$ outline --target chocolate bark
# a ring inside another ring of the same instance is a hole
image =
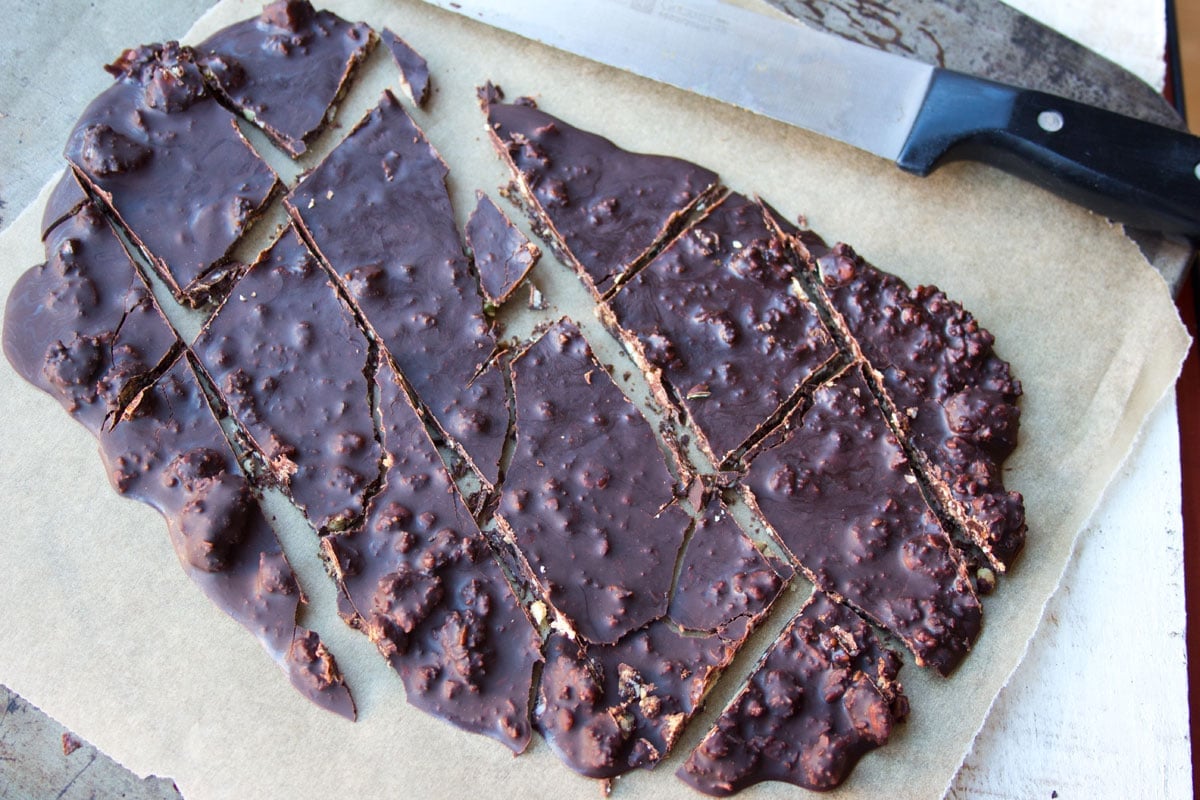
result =
[[[547,662],[542,676],[536,722],[554,751],[571,768],[590,777],[609,778],[639,767],[651,768],[668,755],[688,721],[699,708],[708,691],[768,610],[787,580],[768,559],[760,554],[717,502],[698,525],[685,556],[682,577],[670,603],[672,620],[663,617],[609,645],[572,642],[562,634],[552,634],[547,644]],[[682,619],[693,630],[681,631],[675,624]]]
[[[417,107],[423,108],[428,100],[430,92],[430,75],[426,60],[400,37],[385,27],[380,36],[389,49],[399,71],[401,81],[407,93]]]
[[[477,204],[466,226],[466,239],[480,277],[481,287],[488,302],[495,308],[504,304],[540,259],[541,252],[509,219],[485,193],[477,191]]]
[[[892,424],[903,435],[942,505],[998,570],[1003,571],[1023,549],[1026,531],[1023,497],[1004,488],[1002,464],[1016,447],[1020,413],[1016,403],[1023,390],[1007,364],[993,352],[994,337],[965,310],[934,287],[909,288],[900,278],[872,267],[844,243],[830,249],[810,235],[800,244],[816,264],[819,290],[834,313],[832,317],[879,387]]]
[[[230,412],[262,454],[275,481],[284,487],[318,531],[343,530],[363,514],[366,494],[379,479],[382,452],[375,434],[369,381],[375,358],[370,344],[322,268],[291,225],[250,268],[195,341],[192,348]]]
[[[674,483],[648,423],[597,361],[576,325],[563,319],[514,359],[511,366],[516,406],[516,443],[497,511],[498,524],[529,565],[529,575],[566,626],[590,643],[610,643],[666,613],[676,558],[689,526],[688,516],[672,504]]]
[[[258,504],[186,358],[180,356],[168,371],[143,393],[120,424],[99,434],[101,452],[115,490],[153,507],[165,517],[172,543],[186,573],[219,608],[251,632],[289,677],[294,687],[315,704],[353,720],[354,706],[335,663],[315,633],[296,624],[297,607],[305,602],[272,528]]]
[[[507,105],[499,88],[489,84],[479,92],[495,149],[512,170],[536,232],[545,237],[556,253],[572,266],[598,299],[619,283],[623,276],[640,265],[683,224],[688,214],[714,197],[718,189],[716,173],[681,159],[627,152],[603,137],[574,127],[540,110],[527,97]]]
[[[201,306],[233,276],[237,268],[227,263],[229,251],[270,199],[278,183],[273,171],[256,155],[239,132],[231,115],[217,103],[204,84],[194,51],[173,41],[128,50],[107,69],[117,80],[88,106],[69,138],[65,154],[91,189],[111,210],[181,303]]]
[[[488,483],[496,483],[500,456],[509,423],[504,379],[497,369],[482,369],[497,347],[493,331],[484,314],[477,276],[465,255],[445,184],[447,167],[391,93],[385,92],[379,105],[368,113],[343,141],[285,200],[291,214],[299,221],[323,259],[343,282],[365,320],[443,432],[456,444]]]
[[[645,266],[601,308],[601,316],[616,331],[647,376],[659,402],[684,414],[706,455],[719,467],[779,412],[785,403],[836,354],[833,339],[808,301],[793,270],[792,255],[785,242],[767,225],[762,204],[732,192]]]
[[[363,526],[327,537],[323,546],[341,586],[341,614],[354,626],[364,631],[403,679],[409,703],[467,730],[492,736],[519,754],[530,740],[529,704],[534,665],[541,660],[539,639],[517,601],[390,366],[381,365],[377,377],[388,467],[383,485],[371,501]]]
[[[373,31],[364,23],[353,24],[328,11],[316,11],[307,0],[277,0],[265,6],[259,17],[238,22],[215,33],[195,48],[202,55],[201,66],[222,100],[259,128],[293,157],[299,157],[332,118],[332,110],[344,93],[354,72],[377,41]]]
[[[968,578],[965,562],[926,503],[902,449],[876,404],[859,366],[853,366],[816,391],[810,407],[791,414],[781,442],[756,456],[746,476],[747,497],[816,586],[837,600],[844,600],[899,637],[914,654],[918,665],[929,665],[945,676],[966,656],[981,627],[981,607]]]
[[[899,657],[877,640],[869,626],[847,609],[817,592],[773,645],[735,699],[676,774],[689,785],[711,796],[727,796],[762,781],[784,781],[810,790],[827,791],[842,783],[862,756],[887,742],[894,727],[907,716],[907,700],[895,679],[901,665]]]
[[[89,202],[77,204],[69,200],[75,211],[53,221],[44,236],[47,262],[21,275],[6,301],[3,343],[8,360],[23,378],[57,399],[78,421],[94,434],[114,422],[122,407],[147,379],[154,368],[178,345],[175,334],[164,319],[114,231],[99,210]],[[69,172],[62,181],[68,185],[58,197],[69,197],[74,179]]]

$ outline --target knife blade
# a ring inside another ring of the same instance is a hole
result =
[[[716,0],[528,0],[428,0],[435,5],[550,46],[718,100],[842,141],[892,161],[910,173],[925,176],[945,161],[967,158],[1003,169],[1117,221],[1170,234],[1200,238],[1200,138],[1056,96],[966,75],[872,48],[789,21],[772,18]]]
[[[956,71],[1053,94],[1179,130],[1186,128],[1178,113],[1157,90],[1135,74],[1046,25],[997,0],[848,0],[766,0],[770,5],[813,27],[867,46]]]

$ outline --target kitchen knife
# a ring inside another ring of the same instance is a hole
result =
[[[1050,93],[1179,130],[1186,128],[1177,112],[1158,91],[1130,71],[999,0],[824,0],[765,0],[770,4],[810,26],[873,48],[980,77]]]
[[[1200,138],[1042,92],[1027,90],[936,67],[715,0],[459,0],[429,0],[440,7],[563,50],[829,136],[888,159],[909,172],[923,176],[948,160],[965,158],[986,163],[1019,176],[1115,220],[1146,229],[1200,238]]]

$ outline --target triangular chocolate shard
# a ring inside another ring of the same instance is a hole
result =
[[[223,101],[264,132],[294,158],[306,152],[308,144],[332,119],[331,111],[349,85],[351,77],[377,41],[374,32],[364,23],[351,23],[326,10],[317,11],[307,0],[277,0],[265,6],[259,17],[244,20],[219,31],[196,46],[204,73]]]

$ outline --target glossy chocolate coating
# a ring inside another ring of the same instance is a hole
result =
[[[304,153],[308,142],[324,129],[331,116],[329,112],[344,91],[354,71],[376,42],[372,30],[364,23],[353,24],[328,11],[316,11],[307,0],[277,0],[266,6],[260,16],[227,26],[195,47],[202,54],[201,67],[224,101],[265,132],[294,158]]]
[[[383,438],[389,464],[384,483],[370,505],[362,527],[327,537],[324,544],[342,588],[341,610],[344,617],[367,634],[403,679],[409,703],[469,731],[486,734],[521,753],[530,741],[529,703],[534,665],[540,660],[540,641],[513,594],[418,417],[389,367],[383,364],[377,375],[383,424]]]
[[[466,239],[473,256],[484,294],[493,306],[503,305],[540,258],[541,252],[521,231],[514,227],[509,219],[486,194],[477,191],[477,204],[466,226]]]
[[[366,115],[342,143],[285,199],[291,214],[301,222],[320,254],[342,280],[377,337],[444,432],[464,450],[482,476],[491,484],[497,480],[499,458],[509,422],[503,376],[494,368],[475,375],[497,346],[485,314],[477,278],[463,248],[445,184],[447,167],[391,93],[385,92],[379,105]]]
[[[762,781],[783,781],[812,790],[829,790],[839,785],[863,755],[887,742],[893,727],[907,715],[907,702],[895,678],[902,663],[896,654],[879,643],[869,626],[848,610],[817,592],[773,645],[737,697],[676,774],[689,785],[711,796],[727,796]]]
[[[108,69],[117,80],[88,106],[69,138],[65,154],[99,198],[109,206],[181,302],[200,305],[231,276],[226,255],[273,194],[278,182],[272,170],[256,155],[238,131],[232,116],[214,100],[204,83],[193,51],[174,42],[128,50]]]
[[[410,98],[417,107],[423,108],[428,100],[430,93],[430,74],[426,60],[400,37],[385,27],[380,36],[389,49],[400,74],[401,81]]]
[[[1016,446],[1019,423],[1017,399],[1022,393],[1020,382],[1012,377],[1009,365],[993,353],[994,338],[967,311],[934,287],[909,288],[900,278],[867,265],[847,244],[822,252],[820,245],[809,243],[819,271],[821,289],[835,313],[835,318],[882,386],[894,424],[905,434],[945,507],[1000,570],[1011,564],[1023,547],[1026,530],[1023,497],[1004,488],[1002,464]]]
[[[323,269],[291,226],[261,255],[193,343],[193,349],[230,412],[264,456],[273,474],[318,531],[345,529],[362,515],[367,490],[379,479],[382,451],[376,437],[367,375],[374,363],[368,340]]]
[[[219,608],[256,636],[298,690],[316,704],[353,720],[354,706],[333,660],[313,633],[296,624],[296,615],[302,596],[270,524],[263,515],[187,360],[182,357],[140,397],[137,404],[117,426],[99,435],[101,454],[117,492],[155,507],[166,519],[171,540],[185,572]]]
[[[837,599],[843,599],[900,638],[912,650],[919,665],[929,665],[945,676],[961,661],[980,632],[981,607],[968,580],[965,563],[925,501],[901,448],[878,408],[860,369],[855,365],[815,392],[811,406],[788,419],[789,432],[780,444],[761,453],[751,464],[746,480],[757,508],[816,586]]]
[[[502,104],[502,92],[490,85],[480,91],[495,147],[512,169],[534,216],[535,227],[542,227],[563,244],[567,258],[597,298],[606,293],[629,268],[643,261],[658,243],[666,240],[681,224],[689,210],[712,195],[718,180],[716,173],[681,159],[627,152],[609,140],[574,127],[540,110],[527,100]]]
[[[766,224],[762,205],[734,192],[715,205],[707,215],[678,237],[608,301],[610,321],[656,387],[660,401],[682,406],[704,449],[718,466],[775,414],[783,403],[835,354],[834,342],[796,281],[789,248]]]
[[[735,525],[719,503],[712,504],[689,543],[680,580],[670,604],[672,620],[663,618],[627,635],[614,645],[576,644],[555,633],[547,643],[547,663],[540,685],[537,724],[558,756],[573,769],[591,777],[612,777],[638,767],[651,768],[666,757],[709,689],[752,632],[782,588],[785,580]],[[684,633],[675,627],[680,619],[691,623],[692,632]]]
[[[767,608],[793,573],[790,567],[764,555],[738,527],[721,504],[715,500],[708,508],[704,517],[697,522],[682,559],[675,588],[667,614],[674,624],[689,631],[716,632],[742,618],[752,617]]]
[[[596,360],[576,325],[563,319],[513,361],[512,368],[517,415],[515,451],[503,487],[498,512],[500,524],[529,565],[531,575],[549,601],[585,641],[612,644],[627,633],[666,613],[674,565],[689,525],[688,516],[677,507],[662,507],[673,500],[673,482],[650,426]]]
[[[161,315],[145,285],[112,228],[95,206],[86,201],[45,233],[46,263],[29,269],[18,280],[7,299],[3,339],[4,351],[17,373],[59,401],[69,413],[93,433],[97,433],[128,398],[126,388],[135,389],[177,343],[175,334]],[[75,182],[69,171],[63,182]]]

